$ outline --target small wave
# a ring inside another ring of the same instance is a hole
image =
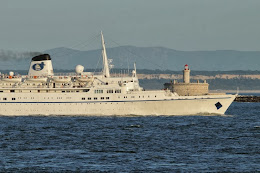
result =
[[[142,126],[140,125],[131,125],[127,127],[131,128],[140,128]]]

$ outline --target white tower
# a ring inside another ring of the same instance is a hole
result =
[[[43,55],[39,55],[32,58],[29,71],[28,74],[28,76],[52,76],[53,74],[53,69],[50,55],[48,54],[41,54]]]
[[[188,66],[187,63],[184,67],[183,74],[183,82],[188,84],[189,82],[190,84],[190,71]]]

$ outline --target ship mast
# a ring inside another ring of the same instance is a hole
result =
[[[102,31],[101,30],[101,35],[102,49],[103,63],[103,73],[105,77],[110,77],[109,67],[108,62],[106,51],[104,39]]]
[[[137,77],[136,74],[136,63],[134,63],[134,69],[132,73],[132,77]]]

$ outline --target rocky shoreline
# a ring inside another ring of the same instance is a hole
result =
[[[244,96],[240,95],[239,96],[238,95],[234,101],[237,102],[260,102],[260,96],[250,96],[242,95]]]

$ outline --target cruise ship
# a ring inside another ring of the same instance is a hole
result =
[[[102,72],[97,73],[89,72],[84,72],[84,67],[80,65],[76,66],[75,73],[60,75],[54,74],[50,55],[44,54],[32,58],[29,71],[27,75],[17,75],[13,72],[1,75],[0,88],[0,115],[14,116],[37,115],[69,115],[73,116],[77,115],[104,116],[154,115],[207,115],[224,114],[237,95],[221,94],[179,94],[173,90],[167,88],[163,90],[144,90],[139,84],[135,65],[131,75],[117,77],[110,75],[110,68],[107,56],[103,34],[101,31],[101,36],[103,64]]]

